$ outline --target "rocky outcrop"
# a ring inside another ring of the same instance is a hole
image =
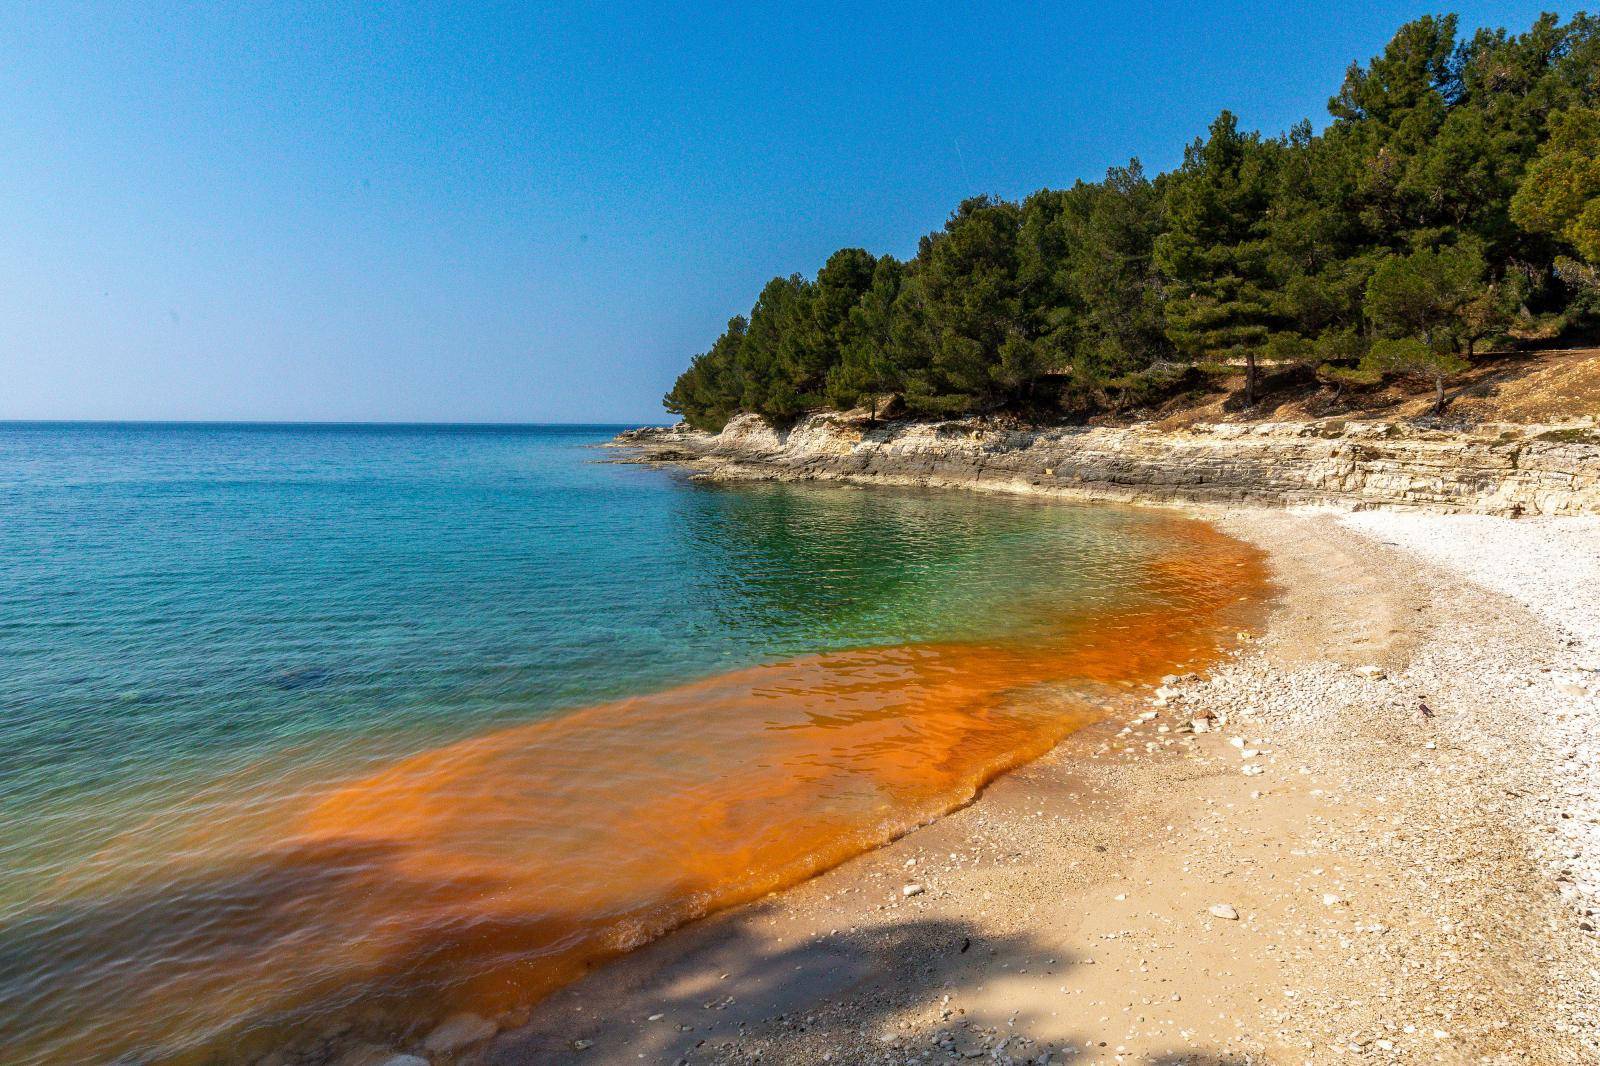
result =
[[[1354,508],[1415,507],[1497,514],[1600,514],[1600,429],[1593,419],[1563,426],[1494,424],[1465,429],[1443,429],[1402,422],[1350,421],[1202,425],[1173,431],[1149,426],[1107,427],[992,428],[974,420],[867,424],[863,418],[816,413],[786,430],[776,430],[754,416],[738,416],[715,436],[679,427],[626,432],[614,444],[635,449],[634,460],[684,463],[702,477],[717,479],[838,480],[965,488],[1143,502],[1199,501],[1337,505]]]

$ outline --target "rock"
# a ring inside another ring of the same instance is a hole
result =
[[[578,1039],[571,1042],[572,1048],[577,1051],[585,1051],[592,1047],[594,1043],[592,1040],[584,1039]]]
[[[1256,776],[1265,773],[1265,768],[1259,764],[1251,763],[1243,766],[1241,772],[1247,776]]]
[[[1561,694],[1574,697],[1581,698],[1587,697],[1590,694],[1588,689],[1581,685],[1569,682],[1560,684],[1557,689]]]
[[[1376,681],[1384,680],[1387,676],[1383,668],[1370,664],[1356,667],[1354,672],[1366,679]]]
[[[1233,906],[1224,903],[1212,904],[1207,911],[1213,916],[1220,919],[1232,921],[1239,921],[1239,914]]]
[[[1345,901],[1337,895],[1332,893],[1324,893],[1322,896],[1322,902],[1325,906],[1332,907],[1343,905]]]
[[[921,884],[912,883],[904,886],[902,890],[903,897],[910,898],[924,893],[925,889]]]
[[[1044,469],[1090,496],[1110,498],[1241,500],[1267,497],[1287,501],[1308,495],[1353,506],[1425,504],[1495,514],[1582,514],[1600,512],[1600,443],[1544,439],[1536,426],[1487,425],[1475,430],[1449,431],[1393,420],[1325,424],[1297,421],[1244,426],[1227,423],[1197,424],[1173,433],[1152,426],[1014,429],[971,419],[891,423],[868,432],[862,419],[819,411],[780,431],[753,414],[736,415],[717,435],[690,431],[640,435],[616,442],[641,449],[643,461],[692,461],[709,478],[833,479],[914,477],[936,485],[959,486],[985,482],[1039,485]]]
[[[493,1036],[496,1031],[495,1024],[476,1014],[464,1012],[449,1016],[422,1040],[424,1049],[432,1053],[441,1054],[453,1052]]]
[[[1206,733],[1210,731],[1212,723],[1210,717],[1197,717],[1190,720],[1189,725],[1193,732],[1197,734]]]

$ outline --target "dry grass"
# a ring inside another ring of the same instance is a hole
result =
[[[1470,371],[1453,382],[1447,394],[1447,418],[1470,423],[1499,422],[1530,424],[1559,423],[1600,414],[1600,347],[1536,352],[1489,353],[1478,357]],[[1311,381],[1308,375],[1264,375],[1256,408],[1246,411],[1242,404],[1243,374],[1224,381],[1217,392],[1173,401],[1154,413],[1154,420],[1164,428],[1179,428],[1197,423],[1294,421],[1323,418],[1414,419],[1430,415],[1433,404],[1432,387],[1418,383],[1392,382],[1380,387],[1336,393],[1331,387]]]

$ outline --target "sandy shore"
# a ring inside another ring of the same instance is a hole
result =
[[[1074,736],[1047,757],[994,783],[974,805],[798,887],[695,925],[599,970],[456,1059],[497,1063],[917,1063],[973,1059],[996,1062],[1600,1062],[1600,578],[1600,519],[1522,520],[1399,513],[1331,514],[1257,511],[1212,515],[1226,530],[1270,550],[1281,595],[1263,632],[1207,675],[1138,696],[1116,719]],[[1187,733],[1191,719],[1210,717],[1204,734]]]

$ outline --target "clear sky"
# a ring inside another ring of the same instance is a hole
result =
[[[811,273],[841,245],[907,256],[963,196],[987,191],[1011,197],[1092,177],[1136,154],[1151,170],[1168,169],[1221,107],[1272,133],[1307,115],[1320,124],[1347,63],[1373,55],[1402,21],[1431,9],[1397,1],[1309,7],[1285,2],[785,4],[124,4],[104,1],[0,6],[0,418],[532,421],[663,421],[659,398],[677,372],[776,274]],[[1539,3],[1454,3],[1465,24],[1527,28]]]

